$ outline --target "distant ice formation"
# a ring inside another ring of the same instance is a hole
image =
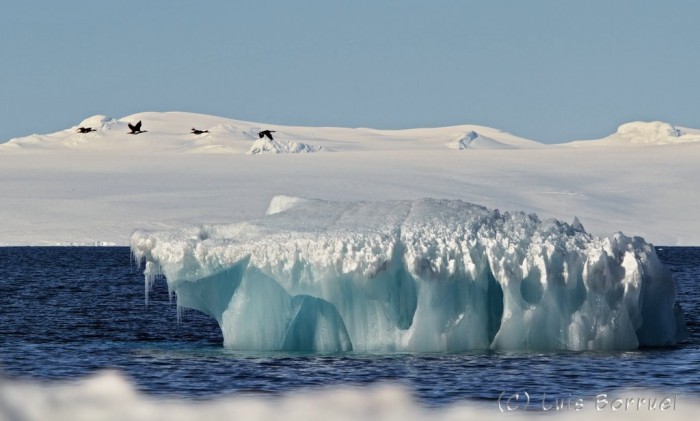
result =
[[[471,149],[514,149],[514,146],[497,141],[493,139],[482,135],[474,131],[470,131],[459,138],[455,143],[455,147],[460,150]]]
[[[680,128],[668,123],[659,121],[647,122],[637,121],[624,124],[618,127],[617,132],[602,140],[605,141],[619,143],[644,144],[653,145],[700,142],[700,131],[693,129],[688,129]]]
[[[276,154],[281,153],[307,153],[319,151],[321,148],[302,143],[286,140],[279,140],[277,139],[273,140],[266,138],[260,138],[254,142],[247,153],[251,155],[270,153]]]
[[[624,349],[675,344],[685,332],[680,309],[675,306],[675,285],[668,270],[659,261],[651,244],[619,233],[610,238],[598,238],[585,232],[579,221],[572,225],[553,220],[541,221],[534,215],[504,213],[460,201],[434,200],[383,202],[333,202],[283,197],[273,199],[267,215],[256,221],[161,232],[135,232],[130,241],[137,260],[144,261],[147,290],[158,275],[165,275],[169,288],[177,294],[177,305],[202,311],[219,321],[226,347],[239,350],[384,351],[456,351],[476,349],[560,349],[579,350]]]

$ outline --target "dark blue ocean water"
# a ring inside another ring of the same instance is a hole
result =
[[[145,303],[142,271],[131,262],[129,248],[9,248],[0,248],[0,370],[2,378],[56,379],[60,380],[80,378],[99,370],[116,369],[130,377],[140,390],[148,394],[195,398],[235,393],[274,394],[294,390],[339,385],[358,385],[382,382],[399,383],[410,389],[426,405],[439,405],[470,399],[496,400],[503,391],[585,398],[626,388],[639,387],[700,397],[700,294],[697,285],[700,280],[700,248],[663,248],[658,250],[660,258],[671,269],[679,286],[679,300],[685,312],[691,336],[684,344],[670,349],[645,349],[629,352],[481,353],[368,355],[355,353],[330,355],[277,353],[261,354],[234,353],[223,349],[220,331],[215,321],[194,311],[186,312],[178,324],[175,304],[170,302],[164,281],[157,282],[146,307]]]

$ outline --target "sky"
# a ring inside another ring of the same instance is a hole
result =
[[[393,128],[432,127],[461,124],[481,124],[547,143],[604,137],[623,123],[636,120],[663,120],[682,127],[699,128],[700,2],[693,0],[585,0],[474,1],[422,0],[359,0],[348,2],[321,0],[278,1],[90,0],[3,0],[0,24],[0,142],[34,133],[47,133],[69,128],[95,113],[117,118],[144,111],[188,111],[246,120],[287,125]]]

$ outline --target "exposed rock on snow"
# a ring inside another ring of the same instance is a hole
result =
[[[473,149],[513,149],[514,146],[499,142],[486,136],[483,136],[474,131],[470,131],[459,138],[454,144],[458,150]]]

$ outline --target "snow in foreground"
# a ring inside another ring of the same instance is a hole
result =
[[[377,202],[334,202],[281,196],[273,199],[265,216],[255,221],[160,232],[134,232],[130,243],[137,260],[146,262],[146,290],[158,275],[165,275],[170,290],[176,292],[178,306],[200,310],[219,321],[226,347],[239,350],[376,351],[406,351],[429,352],[485,349],[610,350],[675,344],[685,332],[680,309],[675,307],[675,285],[668,270],[659,261],[652,246],[638,237],[630,238],[619,233],[608,239],[587,234],[578,221],[571,225],[554,220],[540,221],[536,214],[504,213],[456,200],[429,200]]]
[[[431,420],[516,420],[542,419],[536,416],[545,413],[560,419],[645,420],[689,420],[695,418],[700,408],[696,402],[687,398],[650,391],[634,391],[605,396],[575,397],[570,404],[566,398],[560,410],[554,411],[555,400],[531,402],[526,411],[522,402],[511,402],[509,411],[507,401],[476,404],[466,403],[438,409],[430,409],[420,406],[404,389],[385,385],[362,389],[352,388],[297,393],[274,398],[252,397],[228,397],[198,402],[170,399],[155,399],[139,394],[134,387],[118,373],[106,372],[78,382],[67,384],[40,384],[0,379],[0,419],[15,421],[51,420],[55,421],[134,420],[164,420],[173,421],[196,420],[262,420],[346,421],[357,420],[395,420],[408,421]],[[654,401],[654,408],[646,403],[637,410],[635,402],[625,408],[627,401],[639,397]]]

